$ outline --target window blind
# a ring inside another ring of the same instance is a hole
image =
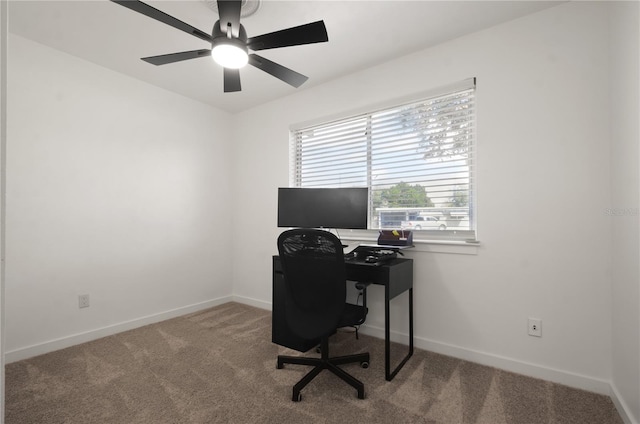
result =
[[[475,240],[474,174],[475,124],[475,79],[470,79],[456,86],[418,100],[382,108],[314,125],[298,128],[292,131],[292,168],[291,185],[297,187],[369,187],[369,229],[414,229],[414,240],[431,239]]]

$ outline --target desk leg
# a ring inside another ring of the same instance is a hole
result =
[[[412,356],[414,349],[413,326],[413,288],[409,288],[409,339],[410,337],[409,344],[409,353],[405,360]]]
[[[385,377],[387,381],[391,381],[395,374],[393,375],[390,374],[390,316],[390,307],[389,286],[385,284]]]
[[[414,347],[413,340],[413,290],[411,287],[408,294],[409,298],[409,352],[402,360],[398,366],[392,371],[390,371],[391,367],[390,362],[390,304],[389,288],[388,285],[385,285],[385,377],[387,381],[391,381],[412,355]]]

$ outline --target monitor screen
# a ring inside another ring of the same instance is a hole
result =
[[[367,229],[368,204],[368,188],[278,188],[278,227],[327,228],[354,229]]]

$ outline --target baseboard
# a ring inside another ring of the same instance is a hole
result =
[[[236,296],[232,296],[232,301],[244,304],[258,308],[271,311],[272,309],[272,303],[252,298],[241,296]]]
[[[548,381],[601,394],[610,395],[611,391],[611,382],[590,377],[529,363],[498,355],[473,350],[414,336],[414,346],[421,349],[492,367],[507,371]],[[384,339],[384,329],[364,324],[361,328],[361,333]],[[406,344],[409,335],[396,332],[391,332],[391,341]]]
[[[640,423],[640,417],[634,417],[623,398],[620,396],[615,384],[612,384],[610,397],[622,419],[625,424],[636,424]]]
[[[536,378],[571,387],[609,396],[625,424],[640,424],[638,418],[633,415],[613,384],[609,381],[551,368],[516,360],[515,359],[473,350],[457,346],[450,345],[419,337],[414,337],[414,346],[421,349],[484,365],[511,372]],[[379,327],[365,325],[360,328],[361,333],[384,339],[384,329]],[[391,341],[407,345],[408,335],[396,332],[391,332]]]
[[[81,333],[10,351],[4,353],[5,364],[33,357],[97,339],[151,324],[213,307],[232,301],[232,296],[227,296],[216,299],[209,300],[163,312],[146,316]]]

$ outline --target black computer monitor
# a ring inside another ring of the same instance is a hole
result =
[[[368,213],[368,188],[278,188],[278,227],[326,228],[353,229],[366,229]]]

